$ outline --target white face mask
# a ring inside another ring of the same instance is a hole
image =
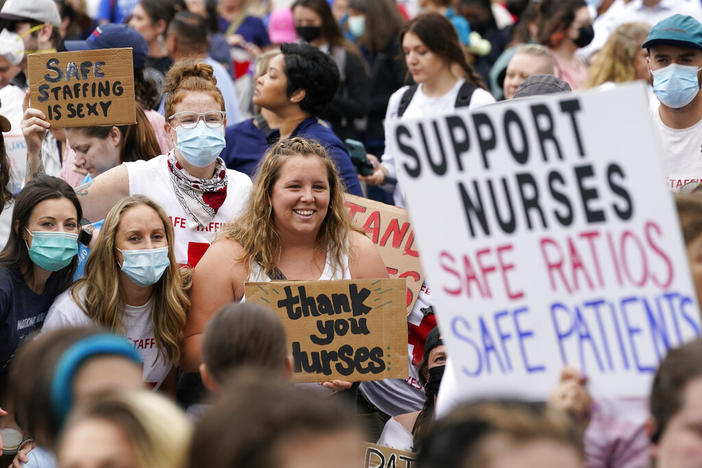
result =
[[[24,57],[25,53],[25,49],[23,40],[18,34],[11,32],[4,28],[0,33],[0,54],[11,63],[15,65],[19,65]]]
[[[348,16],[348,23],[349,31],[356,37],[362,36],[365,31],[365,15],[358,15],[354,16]]]

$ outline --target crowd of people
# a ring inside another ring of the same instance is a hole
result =
[[[598,401],[588,394],[586,377],[568,367],[541,403],[499,398],[452,402],[455,378],[446,367],[450,356],[438,327],[428,277],[407,317],[407,355],[407,378],[356,382],[341,380],[292,385],[294,371],[284,324],[271,309],[246,301],[246,282],[347,280],[388,278],[388,269],[375,244],[350,222],[344,193],[403,207],[408,203],[395,166],[400,153],[383,127],[389,119],[416,119],[461,108],[472,110],[537,95],[609,88],[637,80],[645,82],[651,117],[662,144],[662,175],[675,197],[694,284],[702,301],[702,4],[693,0],[3,0],[0,13],[0,461],[19,467],[354,467],[362,467],[364,441],[415,453],[417,467],[555,467],[678,468],[702,466],[702,337],[667,353],[656,371],[648,399]],[[31,101],[27,55],[129,47],[132,55],[136,124],[59,128]]]

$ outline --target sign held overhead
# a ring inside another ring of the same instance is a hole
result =
[[[106,125],[123,125],[136,123],[136,109],[132,57],[131,48],[121,48],[71,52],[32,54],[28,56],[28,68],[31,104],[35,108],[41,110],[54,128],[77,127]]]

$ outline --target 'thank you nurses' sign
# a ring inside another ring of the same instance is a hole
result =
[[[349,280],[250,282],[245,283],[245,299],[270,308],[278,313],[286,330],[293,362],[294,380],[298,382],[321,382],[339,379],[354,381],[366,381],[393,378],[407,378],[409,372],[407,357],[407,328],[405,303],[406,283],[404,279],[359,279]]]
[[[390,121],[387,129],[421,250],[422,263],[433,289],[438,320],[465,393],[515,394],[528,398],[543,398],[554,388],[563,365],[573,365],[590,377],[589,389],[596,396],[646,396],[653,373],[668,348],[676,346],[700,334],[700,321],[674,204],[663,181],[659,145],[648,111],[644,85],[636,83],[611,90],[537,97],[440,116]]]

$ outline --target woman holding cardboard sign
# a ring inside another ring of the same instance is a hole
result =
[[[242,173],[227,169],[219,155],[225,145],[224,134],[226,116],[222,94],[216,86],[211,66],[203,63],[180,62],[168,72],[166,86],[165,115],[169,134],[175,146],[174,150],[147,161],[127,162],[107,171],[88,183],[76,189],[87,219],[91,221],[102,219],[109,209],[125,196],[143,194],[155,201],[165,210],[175,229],[175,254],[177,263],[195,266],[209,245],[216,231],[221,230],[225,222],[237,216],[244,207],[251,185],[250,179]],[[35,110],[25,123],[25,136],[29,139],[35,133],[42,134],[49,126],[42,113]]]
[[[212,245],[194,272],[191,296],[192,306],[185,332],[182,367],[187,370],[195,370],[200,362],[200,336],[208,320],[225,304],[243,299],[244,283],[248,281],[268,281],[276,279],[319,280],[370,278],[387,278],[387,271],[374,244],[360,232],[352,230],[343,201],[342,184],[334,164],[324,148],[316,143],[298,137],[281,141],[272,147],[264,157],[245,212],[225,233],[225,237]],[[348,382],[325,382],[324,387],[335,389],[348,388]]]

